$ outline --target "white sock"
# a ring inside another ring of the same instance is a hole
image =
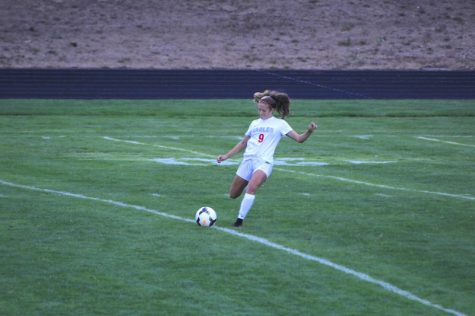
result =
[[[247,214],[251,208],[253,204],[255,199],[255,195],[250,194],[246,193],[243,198],[241,202],[238,218],[243,219],[247,216]]]

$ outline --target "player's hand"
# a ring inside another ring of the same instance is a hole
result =
[[[308,131],[311,132],[312,132],[318,128],[318,126],[315,122],[311,122],[308,126]]]
[[[221,162],[226,160],[229,158],[225,155],[219,155],[217,158],[217,163],[221,163]]]

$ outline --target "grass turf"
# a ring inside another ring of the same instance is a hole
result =
[[[398,101],[327,101],[295,100],[289,122],[297,131],[302,132],[310,120],[317,120],[320,129],[304,144],[300,145],[288,139],[282,141],[276,153],[278,162],[270,179],[258,192],[256,202],[241,232],[258,236],[313,256],[322,257],[385,281],[436,304],[468,314],[475,313],[473,281],[475,277],[474,189],[475,101],[402,100]],[[0,184],[0,279],[5,290],[0,293],[0,315],[59,314],[267,315],[315,314],[356,315],[445,315],[443,311],[413,301],[325,266],[218,231],[115,205]],[[209,205],[216,209],[219,217],[217,225],[231,228],[240,201],[226,199],[227,190],[236,169],[239,157],[231,165],[217,166],[211,160],[232,147],[256,116],[254,105],[248,100],[162,100],[156,101],[0,100],[0,180],[138,205],[189,219],[200,206]]]

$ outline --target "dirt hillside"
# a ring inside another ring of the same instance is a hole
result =
[[[475,0],[385,0],[377,1],[355,0],[281,0],[269,1],[247,0],[135,0],[2,0],[0,4],[0,68],[114,68],[187,69],[259,69],[266,68],[289,69],[427,69],[475,70]]]

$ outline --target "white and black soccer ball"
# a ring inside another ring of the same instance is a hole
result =
[[[217,215],[214,209],[210,207],[200,207],[202,208],[198,209],[195,215],[195,219],[196,223],[200,226],[209,227],[213,226],[217,220]]]

